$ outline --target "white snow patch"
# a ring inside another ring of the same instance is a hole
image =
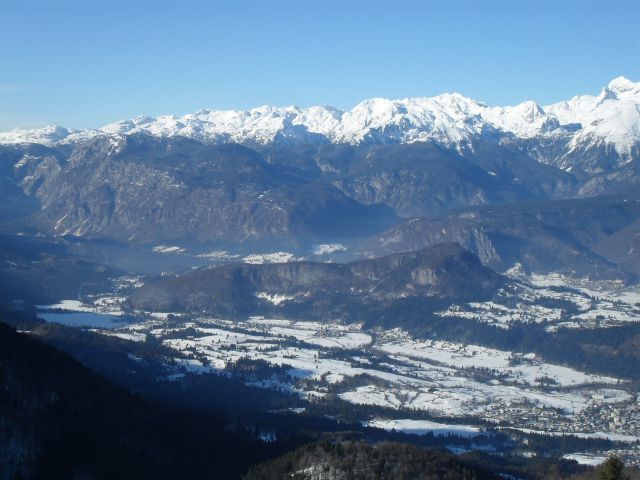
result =
[[[274,252],[272,253],[256,254],[252,254],[244,257],[242,260],[244,263],[255,264],[280,263],[286,263],[290,262],[303,260],[303,258],[295,257],[292,253],[284,252]]]
[[[255,295],[259,298],[267,301],[275,305],[279,305],[289,300],[292,300],[296,297],[283,294],[270,294],[266,292],[260,292]]]
[[[607,456],[599,455],[595,455],[583,453],[574,453],[570,454],[565,454],[562,458],[569,460],[573,460],[577,462],[582,465],[593,466],[599,466],[607,460]]]
[[[205,258],[215,260],[228,260],[235,259],[240,257],[240,255],[231,253],[225,250],[214,250],[214,251],[203,253],[196,256],[200,258]]]
[[[313,254],[318,256],[347,251],[348,249],[347,247],[339,243],[333,244],[320,244],[315,246],[313,250]]]
[[[55,304],[45,305],[36,305],[36,308],[43,310],[56,310],[58,309],[67,311],[82,312],[91,312],[95,311],[95,307],[89,306],[78,300],[66,299],[68,300],[63,300]]]
[[[185,252],[186,250],[184,248],[177,246],[172,246],[160,245],[152,248],[153,251],[157,253],[161,253],[174,254],[178,253],[180,254]]]
[[[455,435],[466,437],[472,437],[484,434],[480,428],[468,425],[452,424],[447,424],[439,423],[427,420],[399,419],[392,420],[380,419],[375,419],[366,423],[367,426],[379,428],[389,431],[394,430],[400,432],[421,435],[432,433],[437,436]]]

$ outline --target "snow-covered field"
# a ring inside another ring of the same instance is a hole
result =
[[[35,305],[39,311],[37,316],[48,322],[61,324],[76,327],[87,327],[101,329],[118,329],[130,324],[130,320],[123,309],[123,304],[126,300],[126,295],[131,289],[141,287],[143,283],[140,277],[130,276],[125,276],[113,279],[112,290],[111,294],[88,296],[82,300],[66,299],[54,304],[42,305]]]
[[[114,337],[129,341],[138,342],[142,342],[146,340],[146,334],[142,333],[134,332],[130,332],[124,333],[126,332],[110,331],[101,331],[93,329],[94,332],[101,333],[105,335]]]
[[[138,278],[120,278],[112,296],[97,296],[80,301],[65,300],[56,304],[40,306],[42,318],[75,326],[82,326],[126,341],[141,342],[152,336],[175,351],[175,366],[166,380],[179,381],[187,372],[229,374],[238,362],[250,359],[275,368],[257,376],[241,373],[249,385],[291,391],[308,400],[329,401],[342,400],[353,404],[385,407],[390,414],[362,420],[378,428],[421,434],[431,432],[435,434],[478,435],[485,430],[467,419],[476,417],[483,426],[488,422],[530,433],[569,434],[590,438],[606,438],[630,443],[640,439],[640,403],[632,385],[617,378],[589,373],[563,365],[550,363],[532,353],[507,351],[475,345],[432,339],[415,339],[403,330],[364,330],[362,325],[274,318],[252,317],[242,321],[176,315],[171,313],[141,313],[138,323],[125,323],[123,307],[127,289],[142,283]],[[520,280],[515,287],[501,291],[492,301],[453,306],[439,315],[463,317],[508,328],[517,322],[542,323],[547,330],[616,325],[638,320],[640,289],[615,282],[592,282],[553,275],[536,275]],[[258,292],[258,297],[275,305],[288,301],[291,297]],[[291,254],[280,254],[252,259],[258,261],[287,261]]]
[[[62,310],[69,313],[100,313],[112,316],[121,316],[125,313],[120,309],[121,304],[125,299],[125,297],[113,296],[103,296],[92,299],[92,303],[87,303],[77,300],[63,300],[55,304],[43,305],[35,305],[40,310],[46,311],[55,310]]]
[[[96,307],[84,304],[84,303],[78,300],[74,300],[66,299],[68,300],[63,300],[55,304],[43,305],[36,305],[36,308],[43,310],[65,310],[71,312],[96,312]]]
[[[77,300],[63,300],[55,304],[35,306],[40,310],[38,317],[50,323],[57,323],[68,326],[79,327],[87,327],[107,329],[116,329],[127,325],[128,322],[123,319],[124,312],[120,309],[120,304],[123,300],[123,297],[112,296],[114,297],[101,297],[95,298],[92,304],[84,303]]]
[[[153,248],[153,252],[160,253],[171,253],[176,254],[183,253],[186,251],[183,247],[175,246],[160,245]]]
[[[301,258],[297,258],[294,254],[287,252],[273,252],[271,253],[253,254],[243,257],[242,260],[244,263],[255,264],[278,263],[286,263],[290,262],[304,260]]]
[[[542,377],[558,386],[572,386],[588,384],[614,384],[618,379],[601,376],[586,374],[570,368],[550,364],[537,360],[534,354],[518,355],[509,352],[470,345],[439,341],[417,341],[402,338],[381,345],[380,349],[391,355],[393,359],[421,360],[458,369],[479,368],[500,371],[504,383],[513,383],[527,385],[536,385]]]
[[[365,331],[358,324],[351,325],[253,317],[241,322],[208,318],[185,319],[179,327],[169,328],[162,317],[128,326],[115,331],[123,338],[138,341],[151,334],[176,351],[175,361],[180,366],[176,372],[226,372],[229,366],[242,359],[262,360],[270,365],[284,367],[287,375],[247,379],[252,385],[293,391],[307,399],[320,399],[328,395],[356,404],[375,405],[398,410],[398,418],[376,419],[381,428],[433,431],[436,427],[419,419],[409,420],[401,415],[405,409],[424,412],[428,417],[474,417],[492,422],[500,421],[513,428],[590,435],[607,435],[627,439],[640,438],[640,430],[623,422],[613,423],[597,413],[608,405],[623,410],[637,407],[637,400],[626,382],[610,377],[586,373],[569,367],[551,364],[531,354],[518,354],[479,346],[432,340],[416,340],[400,329]]]
[[[504,329],[519,323],[545,323],[547,330],[552,332],[562,328],[583,328],[610,327],[640,321],[640,285],[628,286],[616,281],[598,281],[571,278],[558,274],[533,274],[529,276],[522,275],[516,268],[506,273],[522,283],[514,288],[504,288],[489,302],[474,302],[461,305],[454,305],[436,314],[445,317],[453,317],[464,318],[493,325]],[[567,311],[567,306],[572,306],[571,311]]]
[[[629,442],[634,442],[638,441],[638,436],[619,434],[607,432],[587,432],[589,433],[574,431],[566,431],[560,432],[548,430],[539,430],[523,428],[518,428],[516,430],[523,431],[521,432],[555,436],[572,435],[582,438],[599,439],[606,439],[614,441]]]
[[[380,419],[375,419],[365,423],[368,426],[384,429],[389,431],[394,430],[398,432],[421,435],[432,433],[437,436],[441,436],[454,435],[466,437],[473,437],[484,434],[480,428],[468,425],[456,424],[447,424],[435,422],[427,420],[399,419],[394,420]]]
[[[608,457],[601,455],[593,455],[581,453],[564,454],[563,458],[570,460],[574,460],[580,464],[584,465],[593,466],[597,466],[603,463]]]

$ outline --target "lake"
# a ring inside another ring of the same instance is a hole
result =
[[[68,326],[77,327],[84,327],[114,329],[122,327],[128,324],[122,317],[100,313],[88,312],[45,312],[38,313],[38,317],[49,323],[56,323]]]

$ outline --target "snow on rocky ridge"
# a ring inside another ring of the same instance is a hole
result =
[[[52,145],[70,143],[101,135],[125,135],[144,133],[160,137],[182,136],[210,143],[229,143],[266,144],[274,142],[285,144],[324,142],[358,144],[370,142],[389,143],[404,143],[432,141],[448,146],[458,146],[480,136],[494,133],[499,138],[505,135],[513,135],[518,138],[571,135],[573,145],[584,142],[595,144],[602,142],[610,144],[623,156],[640,141],[640,85],[621,76],[610,82],[598,96],[584,95],[544,107],[530,100],[515,106],[493,107],[455,93],[426,98],[419,97],[396,100],[377,98],[363,101],[348,112],[325,106],[314,106],[309,108],[264,106],[245,111],[233,110],[224,111],[204,110],[182,116],[166,115],[154,118],[142,116],[113,123],[96,130],[71,130],[55,126],[32,130],[16,129],[0,134],[0,144],[37,143]]]

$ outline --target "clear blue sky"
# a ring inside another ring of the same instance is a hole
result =
[[[187,113],[202,108],[248,108],[264,104],[305,106],[324,103],[348,109],[367,97],[431,96],[450,90],[493,104],[512,104],[532,98],[543,104],[585,93],[597,94],[602,86],[619,74],[640,81],[640,0],[468,1],[459,0],[439,1],[258,0],[194,1],[140,0],[0,0],[0,130],[56,124],[74,127],[94,127],[140,114]]]

